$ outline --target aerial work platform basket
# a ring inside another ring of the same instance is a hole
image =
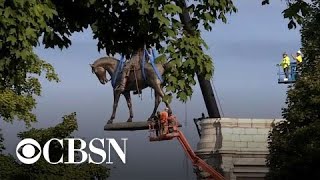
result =
[[[278,84],[291,84],[296,82],[297,74],[298,70],[297,72],[297,63],[295,62],[291,62],[288,70],[288,76],[286,79],[285,73],[281,65],[277,64],[278,68],[278,74],[277,72],[278,78]]]

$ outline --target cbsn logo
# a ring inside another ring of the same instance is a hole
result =
[[[85,162],[88,158],[88,163],[101,164],[106,161],[106,156],[108,155],[108,160],[105,164],[114,164],[110,160],[111,145],[123,163],[126,164],[126,144],[127,138],[120,138],[123,142],[123,151],[120,147],[116,140],[112,138],[101,139],[97,138],[92,139],[89,143],[89,150],[93,153],[88,153],[83,150],[86,148],[86,142],[79,138],[69,138],[61,139],[53,138],[46,142],[42,150],[40,144],[35,140],[30,138],[26,138],[19,142],[16,148],[16,154],[18,158],[22,163],[27,164],[32,164],[38,161],[42,153],[44,158],[48,163],[53,164],[63,163],[66,164],[79,164]],[[51,141],[58,141],[63,149],[63,143],[64,139],[68,144],[68,161],[66,162],[63,161],[63,154],[58,162],[51,162],[49,156],[49,148]],[[100,142],[103,148],[105,147],[105,140],[106,140],[108,145],[108,154],[103,149],[98,148],[94,146],[93,142],[96,141]],[[95,162],[92,158],[92,154],[96,154],[102,157],[102,160],[99,162]],[[81,157],[80,161],[76,162],[74,152],[80,152],[82,156]],[[80,141],[80,149],[75,149],[75,141]],[[36,151],[35,146],[38,150],[38,154],[35,155]],[[22,155],[20,153],[20,147]]]

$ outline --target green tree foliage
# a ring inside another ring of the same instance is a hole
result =
[[[43,156],[35,163],[31,165],[20,164],[11,156],[0,155],[0,179],[4,180],[25,179],[59,179],[64,180],[77,179],[90,180],[96,178],[100,180],[106,179],[109,175],[109,170],[106,166],[91,164],[84,163],[77,165],[70,165],[62,164],[52,165],[45,161]],[[72,114],[64,116],[62,122],[54,127],[52,127],[45,129],[32,129],[28,131],[18,134],[21,139],[28,138],[32,138],[39,142],[42,148],[46,142],[53,137],[61,139],[66,138],[72,138],[71,133],[77,129],[77,125],[76,114],[72,112]],[[67,145],[65,145],[63,149],[57,142],[53,141],[50,145],[50,161],[57,162],[60,158],[63,153],[65,158],[67,156]],[[79,154],[76,155],[79,157]]]
[[[165,75],[166,86],[167,91],[175,93],[180,100],[184,101],[192,95],[192,86],[196,84],[194,78],[195,72],[200,72],[206,75],[206,79],[210,79],[213,72],[212,59],[204,52],[202,48],[207,46],[201,37],[199,28],[203,25],[206,30],[212,30],[211,24],[219,20],[226,21],[225,15],[236,10],[231,0],[217,1],[219,0],[200,1],[196,0],[194,4],[189,5],[185,8],[183,5],[184,1],[135,0],[105,1],[100,0],[82,1],[75,1],[69,0],[61,1],[57,0],[52,2],[56,5],[57,15],[50,25],[55,30],[54,33],[68,35],[73,31],[78,31],[89,26],[92,28],[94,38],[98,40],[98,50],[104,49],[108,55],[112,55],[120,53],[128,57],[139,48],[148,47],[156,47],[162,55],[167,55],[170,62],[170,69]],[[191,15],[191,27],[193,27],[194,35],[190,36],[184,30],[185,23],[179,18],[184,11]],[[55,44],[45,38],[45,44],[49,43],[51,47]],[[70,13],[69,9],[82,13]],[[70,41],[64,38],[65,46]]]
[[[288,92],[287,103],[288,107],[283,110],[284,121],[275,125],[269,137],[269,148],[270,154],[267,159],[267,163],[270,168],[270,171],[268,175],[269,179],[320,179],[318,162],[320,161],[320,0],[310,5],[310,10],[302,24],[301,36],[302,38],[302,51],[304,55],[304,62],[301,68],[301,74],[297,81]]]
[[[37,119],[32,111],[36,106],[35,96],[41,96],[41,85],[38,79],[43,74],[48,81],[60,81],[52,66],[41,59],[34,53],[34,48],[41,43],[47,48],[68,48],[71,44],[70,37],[73,32],[79,32],[86,28],[91,28],[93,32],[93,37],[98,40],[98,50],[104,49],[107,54],[121,53],[127,56],[143,46],[155,46],[161,53],[169,56],[171,69],[165,77],[168,83],[168,89],[176,93],[181,100],[186,100],[192,93],[192,87],[195,83],[194,76],[195,72],[199,71],[210,78],[212,74],[212,62],[210,57],[203,52],[202,47],[206,45],[200,34],[199,26],[204,25],[206,30],[211,30],[210,24],[220,19],[225,22],[225,14],[236,10],[231,0],[223,0],[195,1],[196,3],[186,7],[179,5],[180,1],[119,0],[121,1],[85,0],[0,0],[0,108],[0,117],[9,122],[16,118],[25,121],[28,126]],[[60,165],[50,166],[42,160],[31,166],[20,165],[13,157],[1,155],[1,179],[32,179],[36,178],[63,179],[86,179],[86,177],[92,177],[93,173],[106,177],[105,169],[98,166],[94,168],[86,164],[79,166],[68,166]],[[71,132],[64,128],[74,128],[65,122],[53,129],[39,130],[33,129],[25,133],[20,134],[21,138],[32,137],[42,142],[52,137],[66,137]],[[184,24],[179,18],[183,11],[188,13],[192,16],[191,23],[195,33],[191,36],[184,32]],[[44,177],[38,177],[43,173]]]
[[[309,14],[310,12],[311,4],[318,1],[319,0],[312,0],[308,2],[301,0],[285,0],[287,4],[287,8],[282,12],[284,16],[284,18],[289,19],[288,27],[289,29],[296,28],[298,23],[298,25],[301,25],[303,21],[303,18]],[[262,5],[270,4],[270,0],[262,0]]]
[[[167,93],[174,92],[180,100],[184,101],[193,94],[192,88],[196,83],[194,76],[196,72],[203,74],[207,80],[211,78],[213,71],[212,59],[203,50],[207,47],[205,41],[201,37],[200,27],[204,26],[205,30],[211,31],[213,23],[219,20],[226,22],[226,13],[237,12],[231,0],[210,0],[206,1],[196,0],[191,4],[184,5],[184,0],[169,1],[165,0],[122,0],[116,1],[94,0],[0,0],[0,113],[0,117],[7,121],[11,121],[16,118],[25,121],[27,125],[36,121],[36,116],[31,112],[36,105],[35,96],[41,95],[41,85],[37,77],[43,75],[50,81],[59,81],[53,67],[44,60],[40,59],[34,52],[34,48],[41,43],[47,48],[68,48],[71,44],[69,37],[75,32],[79,32],[86,28],[92,28],[93,37],[98,40],[98,50],[105,50],[108,55],[119,53],[128,56],[138,49],[144,46],[157,48],[161,55],[159,60],[164,59],[164,55],[168,56],[170,70],[165,74],[166,87]],[[1,156],[1,161],[5,160],[9,165],[1,168],[2,172],[14,173],[13,167],[24,173],[44,171],[50,171],[50,168],[42,170],[42,166],[35,165],[33,169],[26,169],[9,156]],[[304,13],[305,4],[301,1],[287,0],[292,3],[285,13],[287,17],[300,23],[297,13]],[[48,137],[44,132],[49,132],[54,135],[52,131],[32,130],[25,136]],[[55,166],[61,170],[53,169],[54,173],[64,172],[68,167]],[[184,18],[187,13],[191,16],[190,23],[186,23]]]
[[[70,35],[74,32],[79,32],[86,28],[92,28],[94,38],[98,39],[98,50],[105,49],[106,53],[113,55],[117,53],[121,53],[128,56],[144,45],[157,47],[161,54],[167,54],[171,63],[170,70],[165,77],[168,91],[176,93],[181,100],[186,100],[192,93],[192,86],[196,84],[194,77],[196,71],[203,73],[209,80],[213,71],[211,58],[201,48],[206,45],[200,34],[199,26],[204,25],[206,30],[212,30],[211,24],[219,20],[226,21],[225,14],[236,10],[231,0],[221,0],[198,1],[184,8],[182,1],[173,1],[125,0],[115,1],[93,0],[82,1],[66,0],[0,0],[0,39],[0,46],[1,50],[0,57],[0,103],[1,107],[0,114],[6,121],[11,121],[16,117],[28,123],[36,121],[36,117],[30,111],[37,105],[33,95],[41,95],[41,85],[36,77],[44,73],[49,81],[53,80],[59,81],[52,66],[39,58],[32,49],[39,44],[40,36],[46,48],[58,47],[62,49],[71,46]],[[183,28],[184,24],[179,18],[183,11],[191,14],[191,23],[195,33],[193,36],[187,35]]]
[[[168,92],[176,93],[179,99],[184,101],[192,95],[192,86],[196,84],[194,77],[196,71],[205,74],[208,80],[211,76],[213,71],[211,58],[201,49],[207,45],[200,35],[200,26],[204,26],[206,30],[212,30],[212,24],[219,20],[226,22],[225,14],[237,11],[231,0],[221,0],[196,1],[192,4],[184,6],[184,1],[152,1],[146,0],[114,1],[92,0],[82,1],[66,0],[62,1],[58,0],[28,0],[0,0],[0,39],[0,46],[1,50],[0,57],[0,103],[1,107],[0,114],[5,120],[10,121],[16,117],[23,120],[29,124],[37,119],[30,111],[37,105],[32,95],[41,95],[41,87],[37,77],[44,72],[48,80],[59,80],[51,65],[42,60],[34,53],[33,48],[39,43],[39,39],[42,35],[42,42],[47,48],[54,47],[68,47],[71,43],[69,37],[72,33],[81,31],[85,28],[92,27],[93,37],[98,39],[98,49],[104,49],[109,54],[121,53],[128,56],[143,45],[154,46],[163,54],[168,55],[171,67],[165,77]],[[307,14],[307,4],[302,1],[287,0],[289,7],[285,12],[285,16],[300,22],[298,13]],[[191,16],[190,26],[194,32],[193,36],[185,32],[185,23],[180,17],[184,12]]]
[[[52,8],[53,4],[49,1],[35,1],[37,0],[23,1],[17,0],[13,1],[0,0],[0,50],[1,48],[0,58],[0,115],[4,120],[11,121],[16,117],[19,119],[24,120],[29,126],[31,122],[36,121],[36,116],[30,112],[35,107],[36,103],[33,95],[40,95],[41,91],[41,86],[37,78],[43,72],[45,72],[45,76],[49,81],[53,80],[57,81],[58,79],[51,65],[42,60],[34,53],[33,48],[37,45],[38,39],[43,32],[51,31],[47,24],[47,23],[57,12]]]

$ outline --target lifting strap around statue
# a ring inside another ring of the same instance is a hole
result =
[[[144,70],[146,58],[145,58],[148,54],[150,61],[150,62],[157,76],[161,82],[162,84],[163,80],[154,62],[155,60],[155,51],[153,48],[151,53],[150,53],[145,49],[144,49],[143,58],[141,62],[142,64],[142,73],[144,80],[146,80],[145,69]],[[152,56],[151,54],[152,52]]]
[[[143,54],[143,55],[141,63],[141,67],[142,75],[144,79],[145,80],[146,80],[145,71],[145,67],[144,69],[145,65],[145,59],[146,53],[144,49]]]
[[[122,54],[120,61],[119,59],[119,64],[118,62],[117,67],[115,73],[113,75],[111,83],[114,88],[115,86],[115,84],[117,79],[120,72],[122,72],[122,70],[124,65],[125,59],[124,61],[124,57]]]

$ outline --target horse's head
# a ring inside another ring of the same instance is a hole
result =
[[[106,72],[108,72],[111,78],[113,75],[117,66],[118,60],[112,57],[103,57],[98,59],[92,64],[90,64],[90,66],[92,69],[92,73],[96,75],[101,84],[105,84],[109,81],[107,78]]]
[[[95,66],[94,64],[90,64],[90,65],[92,69],[92,73],[96,75],[101,84],[105,84],[109,81],[108,80],[106,76],[106,69],[104,67],[100,66]]]

